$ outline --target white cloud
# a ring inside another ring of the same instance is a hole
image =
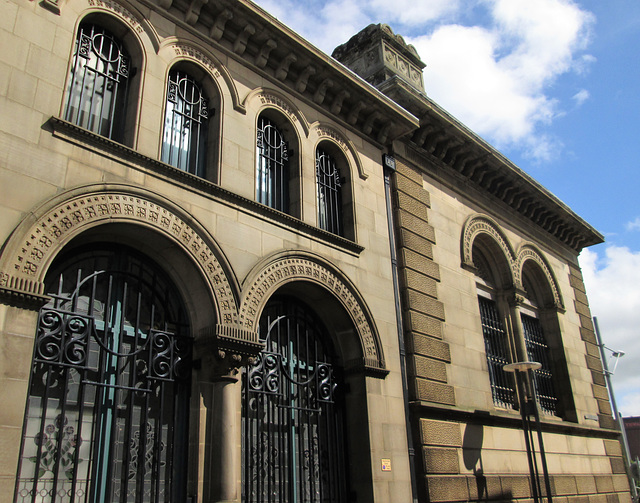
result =
[[[588,249],[583,250],[580,256],[580,262],[589,299],[592,314],[597,317],[603,343],[614,350],[623,350],[626,356],[621,357],[612,380],[620,412],[624,415],[640,415],[640,373],[638,373],[638,362],[640,362],[640,345],[638,339],[640,324],[640,252],[633,252],[629,248],[610,245],[606,249],[603,257]]]
[[[637,217],[634,221],[628,222],[625,227],[629,231],[635,231],[640,230],[640,217]]]
[[[579,91],[571,98],[576,102],[576,106],[580,106],[586,101],[590,98],[590,93],[585,89],[583,89]]]
[[[395,0],[391,2],[388,0],[362,0],[357,3],[367,5],[367,10],[370,14],[372,19],[377,19],[381,22],[389,24],[397,23],[408,26],[415,26],[448,17],[457,12],[460,6],[460,0],[431,0],[427,2],[412,0]]]
[[[559,102],[545,93],[547,87],[560,75],[571,70],[576,65],[577,53],[585,47],[593,17],[568,0],[483,0],[494,22],[486,26],[467,27],[455,25],[441,25],[428,35],[411,40],[428,65],[425,75],[427,93],[472,129],[496,144],[498,148],[516,147],[534,159],[545,160],[553,158],[561,146],[559,141],[539,132],[541,126],[548,124],[562,113]]]
[[[572,71],[584,73],[596,58],[582,53],[588,44],[594,17],[571,0],[478,0],[463,2],[459,0],[394,0],[258,0],[259,4],[327,53],[371,23],[386,23],[416,47],[427,66],[425,73],[426,93],[469,127],[501,149],[516,148],[531,158],[543,161],[554,158],[562,147],[561,142],[544,133],[544,127],[562,114],[562,104],[549,94],[550,85],[562,74]],[[585,90],[574,97],[577,102],[586,97]],[[470,25],[476,18],[481,25]]]

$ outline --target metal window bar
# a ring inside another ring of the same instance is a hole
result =
[[[178,70],[172,70],[169,75],[161,160],[179,169],[201,177],[205,176],[209,112],[208,105],[208,100],[201,87],[191,76]]]
[[[318,224],[320,228],[337,235],[343,235],[342,214],[341,185],[340,173],[334,158],[322,149],[318,148],[316,152],[316,166],[318,205]]]
[[[90,24],[83,24],[79,27],[70,79],[65,115],[65,119],[88,130],[116,141],[122,141],[124,136],[124,121],[127,105],[128,83],[130,59],[119,41],[108,31],[96,25]]]
[[[141,502],[184,501],[186,482],[182,464],[173,462],[178,454],[184,456],[187,420],[175,421],[188,407],[191,342],[189,338],[149,327],[167,327],[165,311],[144,299],[140,287],[144,278],[98,271],[82,279],[82,269],[78,269],[77,280],[67,287],[64,275],[60,276],[52,302],[41,310],[34,348],[33,367],[15,496],[15,502],[76,502],[99,501]]]
[[[243,501],[267,503],[284,502],[346,502],[346,486],[341,399],[336,395],[339,381],[334,367],[330,364],[331,356],[323,345],[318,323],[306,314],[298,304],[278,304],[267,306],[261,325],[261,333],[266,345],[255,364],[247,368],[243,380]]]
[[[553,375],[550,364],[549,348],[544,335],[539,319],[525,314],[521,314],[525,343],[529,359],[541,363],[541,368],[533,371],[533,382],[536,393],[536,399],[543,413],[551,415],[557,414],[557,403],[558,399],[553,384]]]
[[[515,388],[512,376],[503,369],[504,365],[510,363],[510,355],[508,339],[496,303],[492,300],[482,297],[478,297],[480,310],[482,327],[492,392],[494,404],[506,408],[513,409],[516,397]]]
[[[274,122],[262,115],[258,119],[257,139],[256,141],[257,157],[256,180],[256,197],[257,201],[270,207],[289,214],[289,153],[288,146],[281,131]]]

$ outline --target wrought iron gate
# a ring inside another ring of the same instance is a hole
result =
[[[254,364],[246,369],[243,381],[243,501],[264,503],[277,502],[345,502],[344,445],[338,371],[332,364],[332,355],[327,346],[329,341],[320,321],[310,314],[307,308],[291,299],[273,302],[267,307],[261,321],[261,336],[267,345]]]
[[[162,274],[145,259],[136,259],[120,250],[115,252],[76,254],[60,273],[52,301],[41,310],[35,342],[30,390],[25,419],[19,476],[16,485],[16,502],[184,502],[186,489],[187,427],[190,376],[191,340],[175,331],[186,333],[181,302],[175,299],[175,289]],[[111,269],[96,270],[101,265]]]

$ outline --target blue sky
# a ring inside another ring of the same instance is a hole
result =
[[[607,242],[584,251],[580,258],[593,314],[597,316],[605,345],[627,353],[619,360],[613,380],[620,413],[640,417],[640,282],[640,205],[639,201],[640,163],[640,3],[636,0],[333,0],[257,0],[257,4],[328,54],[370,23],[385,23],[415,46],[427,67],[424,72],[426,92],[429,96],[544,185],[605,236]]]

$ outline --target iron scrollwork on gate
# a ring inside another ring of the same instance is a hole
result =
[[[337,404],[338,382],[330,353],[324,346],[327,342],[319,332],[319,327],[312,318],[305,318],[299,309],[286,314],[273,317],[266,328],[265,349],[246,370],[244,381],[243,437],[244,445],[244,502],[340,502],[344,500],[344,469],[341,409]]]
[[[191,371],[191,339],[168,331],[150,328],[149,318],[144,323],[140,320],[149,315],[142,306],[141,295],[127,301],[131,282],[121,281],[122,292],[116,292],[117,275],[111,275],[107,297],[98,300],[95,293],[101,291],[97,281],[106,272],[98,271],[83,280],[72,294],[53,295],[54,300],[40,311],[35,342],[29,400],[25,420],[19,477],[16,483],[16,502],[154,501],[174,501],[173,465],[184,439],[178,430],[186,425],[175,424],[181,408],[188,405],[188,394]],[[79,295],[84,282],[93,284],[93,296]]]

